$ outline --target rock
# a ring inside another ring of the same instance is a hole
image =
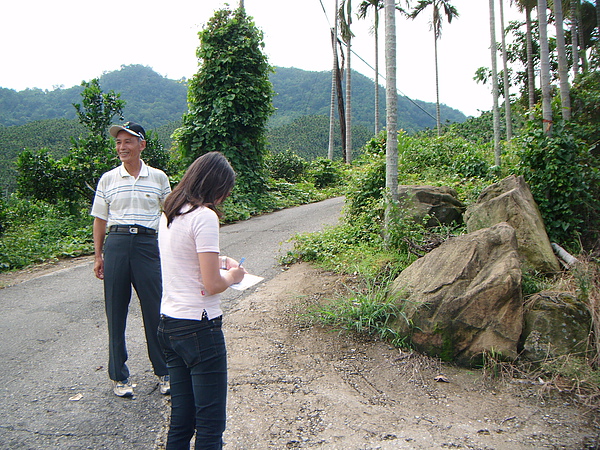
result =
[[[585,303],[579,300],[572,293],[562,292],[544,291],[534,295],[525,303],[524,312],[524,324],[522,336],[523,346],[523,357],[532,361],[539,362],[567,355],[585,356],[591,349],[589,342],[592,321],[590,313]]]
[[[519,254],[526,270],[533,270],[543,273],[554,273],[560,270],[559,263],[553,251],[538,207],[527,184],[522,176],[517,177],[513,175],[490,186],[483,191],[476,202],[468,207],[465,213],[465,220],[468,233],[503,222],[510,224],[516,231]]]
[[[480,364],[483,352],[493,352],[498,356],[511,360],[517,357],[517,345],[522,329],[523,300],[521,290],[521,267],[518,254],[515,230],[508,224],[502,223],[492,227],[450,239],[405,269],[393,283],[390,298],[403,311],[404,317],[396,321],[393,327],[403,335],[409,336],[414,347],[422,352],[464,365]]]
[[[440,187],[423,185],[402,185],[398,187],[398,196],[404,207],[413,217],[416,222],[422,222],[426,215],[430,216],[426,225],[430,227],[438,226],[444,224],[462,223],[465,207],[457,198],[457,194],[455,190],[449,187],[444,186]]]

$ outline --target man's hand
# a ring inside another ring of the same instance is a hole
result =
[[[98,279],[103,280],[104,278],[104,262],[102,257],[98,258],[95,258],[94,265],[94,269],[93,269],[95,274]]]
[[[104,278],[104,268],[103,251],[104,241],[106,234],[106,229],[107,221],[96,217],[93,223],[93,235],[95,255],[94,268],[94,273],[98,279],[103,280]]]

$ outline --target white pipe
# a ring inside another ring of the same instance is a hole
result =
[[[579,260],[570,254],[563,248],[557,244],[555,243],[551,243],[552,248],[559,258],[561,258],[566,264],[568,268],[569,268],[578,263],[579,263]]]

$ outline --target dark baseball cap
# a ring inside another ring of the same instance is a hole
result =
[[[136,123],[132,122],[127,122],[122,125],[114,125],[110,127],[109,132],[112,137],[116,138],[120,131],[125,131],[135,136],[145,140],[145,132],[144,128],[140,125]]]

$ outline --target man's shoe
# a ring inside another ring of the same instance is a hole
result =
[[[163,376],[159,376],[159,383],[160,393],[164,395],[166,395],[170,394],[170,379],[169,375],[165,375]]]
[[[134,394],[133,387],[129,381],[130,380],[125,380],[121,381],[113,381],[113,390],[114,394],[120,397],[132,397]]]

